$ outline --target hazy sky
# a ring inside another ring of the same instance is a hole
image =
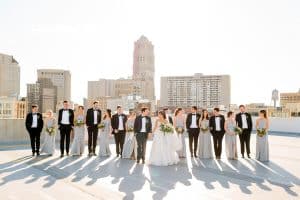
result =
[[[62,68],[71,70],[72,76],[72,96],[75,101],[82,102],[82,98],[87,96],[87,81],[102,78],[114,78],[131,76],[132,71],[133,43],[143,34],[151,40],[155,46],[156,84],[156,93],[159,98],[160,76],[169,75],[190,75],[197,72],[207,74],[230,74],[232,78],[232,103],[264,102],[269,104],[272,89],[277,88],[280,92],[297,91],[300,87],[300,0],[253,0],[249,1],[233,0],[214,1],[188,0],[177,1],[172,0],[59,0],[0,0],[0,52],[12,55],[19,61],[21,68],[21,94],[26,96],[26,83],[32,83],[36,81],[36,68]]]

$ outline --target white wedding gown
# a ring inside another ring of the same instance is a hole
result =
[[[158,129],[155,133],[154,133],[152,146],[150,155],[149,162],[152,165],[161,166],[165,166],[177,164],[179,162],[179,158],[177,152],[175,152],[181,149],[181,143],[176,133],[164,133]],[[160,127],[160,123],[159,121],[158,127]]]

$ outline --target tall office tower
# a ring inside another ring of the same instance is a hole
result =
[[[51,80],[53,85],[57,87],[57,103],[58,103],[64,100],[68,100],[71,101],[71,76],[70,71],[55,69],[40,69],[37,71],[38,75],[38,80],[42,79],[43,78],[49,79]],[[47,88],[51,88],[52,86],[50,85],[48,86],[45,87]]]
[[[194,105],[200,107],[211,108],[217,106],[223,105],[229,108],[231,96],[230,75],[210,75],[196,74],[193,76],[177,76],[161,77],[161,95],[160,104],[161,106],[180,107],[186,108]]]
[[[3,54],[0,54],[0,96],[14,97],[18,97],[20,93],[20,67],[18,63],[14,58],[15,57]]]
[[[154,47],[152,43],[144,36],[141,36],[134,44],[133,66],[133,78],[136,82],[135,87],[138,88],[137,91],[141,91],[140,94],[135,94],[137,95],[150,100],[154,100],[155,98],[155,78]]]
[[[27,84],[27,111],[30,112],[31,110],[31,106],[34,104],[36,104],[40,107],[42,107],[42,103],[41,98],[40,99],[41,93],[40,85],[39,83],[36,83],[32,84]]]

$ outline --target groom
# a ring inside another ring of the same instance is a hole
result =
[[[246,112],[245,111],[245,106],[243,105],[239,105],[240,113],[236,115],[236,120],[238,127],[240,127],[242,130],[242,134],[239,134],[241,149],[242,158],[244,158],[245,144],[248,158],[252,158],[250,156],[250,138],[252,130],[252,118],[250,114]]]
[[[192,158],[194,156],[197,157],[198,139],[200,130],[199,124],[199,121],[201,116],[197,113],[197,109],[198,110],[196,106],[192,106],[191,111],[192,112],[188,114],[186,121],[186,125],[188,133],[189,139],[189,147],[191,155]],[[194,143],[194,147],[193,149],[193,145]]]
[[[137,146],[137,163],[139,163],[142,158],[142,163],[145,164],[145,155],[147,139],[150,132],[151,134],[152,130],[152,126],[151,119],[149,116],[149,109],[144,107],[144,108],[141,109],[142,114],[135,119],[134,126],[134,133],[136,133]]]

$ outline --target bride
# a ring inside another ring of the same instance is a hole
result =
[[[179,162],[179,158],[176,152],[177,151],[181,149],[180,141],[178,137],[175,133],[174,129],[170,132],[163,132],[161,125],[165,124],[170,125],[166,119],[166,115],[164,111],[160,111],[158,114],[158,118],[155,123],[155,126],[153,132],[153,140],[152,147],[150,155],[149,163],[152,165],[161,166],[173,165],[178,163]]]

